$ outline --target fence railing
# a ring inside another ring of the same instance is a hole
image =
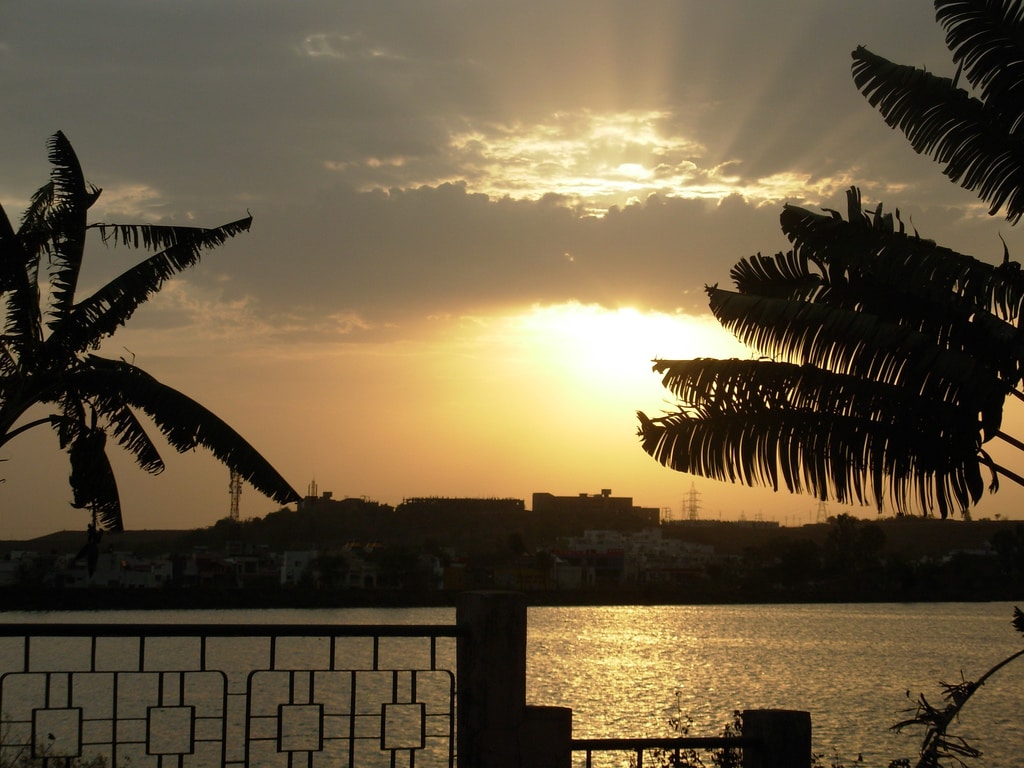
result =
[[[236,765],[296,768],[303,766],[497,768],[569,768],[576,754],[589,767],[597,754],[626,750],[640,768],[647,750],[681,748],[742,748],[744,768],[799,768],[810,765],[810,720],[806,712],[744,711],[742,737],[673,739],[573,739],[571,709],[526,705],[526,604],[520,593],[492,592],[460,595],[455,625],[362,625],[206,624],[172,625],[0,624],[0,766],[38,759],[40,766],[96,766],[100,756],[110,768],[199,768]]]
[[[99,755],[111,766],[202,766],[401,765],[455,765],[455,626],[214,625],[134,625],[0,624],[0,764],[13,765],[25,757],[53,765],[89,762]]]
[[[748,737],[735,736],[731,737],[676,737],[654,738],[600,738],[572,739],[572,752],[584,754],[584,768],[593,768],[595,756],[610,753],[626,753],[631,759],[630,765],[640,768],[644,768],[646,755],[650,754],[662,765],[683,765],[681,756],[688,751],[732,750],[742,753],[743,749],[757,747],[758,741]]]
[[[631,759],[629,765],[644,768],[646,754],[652,757],[651,765],[666,766],[701,765],[707,762],[689,760],[689,754],[704,751],[718,751],[717,759],[712,761],[715,765],[738,766],[745,768],[809,768],[811,761],[811,726],[809,714],[801,711],[779,710],[746,710],[741,713],[742,723],[742,735],[712,737],[624,738],[571,739],[571,751],[584,754],[584,768],[594,768],[595,756],[611,753],[626,753]]]

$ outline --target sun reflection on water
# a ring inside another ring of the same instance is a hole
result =
[[[815,749],[831,755],[833,749],[850,762],[862,753],[867,765],[885,765],[894,757],[913,755],[918,743],[913,736],[897,736],[888,730],[909,704],[904,692],[925,692],[938,701],[937,680],[955,678],[961,668],[970,679],[1017,648],[1019,639],[1007,625],[1013,609],[1009,604],[947,604],[939,606],[903,605],[653,606],[530,609],[529,703],[571,706],[576,737],[669,736],[669,719],[677,715],[693,719],[692,735],[719,735],[735,709],[756,708],[797,709],[811,711]],[[1017,711],[1017,693],[1024,682],[1024,670],[1010,666],[968,705],[960,734],[976,737],[994,765],[1014,753],[1024,734],[1024,727],[1006,714]]]

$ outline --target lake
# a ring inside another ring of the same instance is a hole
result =
[[[885,766],[894,757],[915,757],[919,738],[888,731],[921,692],[935,705],[942,705],[938,682],[975,679],[1000,660],[1023,646],[1024,641],[1012,627],[1013,603],[945,603],[923,604],[538,607],[529,608],[527,702],[573,708],[574,736],[670,736],[669,719],[678,714],[692,720],[691,735],[717,735],[738,708],[808,709],[812,716],[814,748],[829,760],[836,754],[851,765],[862,754],[865,765]],[[358,609],[2,613],[0,622],[144,623],[454,623],[454,608]],[[955,731],[985,752],[977,766],[1015,766],[1024,743],[1024,723],[1020,716],[1024,683],[1023,659],[998,674],[970,700]]]

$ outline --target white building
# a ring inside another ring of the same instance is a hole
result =
[[[315,550],[305,550],[303,551],[285,551],[282,559],[280,583],[284,585],[296,585],[301,578],[319,556],[319,552]]]

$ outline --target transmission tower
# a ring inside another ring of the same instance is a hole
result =
[[[819,500],[819,501],[816,513],[816,523],[825,523],[828,519],[828,510],[826,500]]]
[[[235,470],[231,470],[230,475],[229,489],[230,495],[230,519],[234,521],[239,521],[239,501],[242,490],[242,479],[240,474]]]
[[[696,491],[695,484],[691,481],[691,487],[683,504],[687,519],[691,521],[695,521],[699,519],[699,493]]]

